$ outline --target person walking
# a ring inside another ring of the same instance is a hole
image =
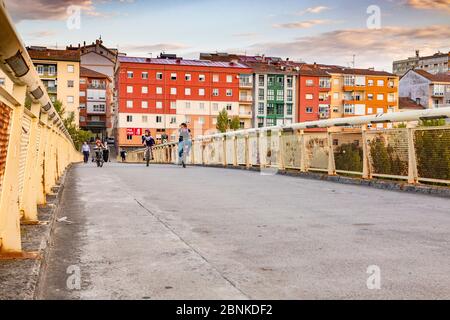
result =
[[[120,152],[120,157],[121,155],[122,162],[125,162],[126,161],[126,157],[127,153],[125,149],[122,149]]]
[[[190,149],[192,145],[191,132],[192,131],[188,128],[186,123],[182,123],[180,126],[179,133],[179,137],[178,152],[180,164],[185,168],[186,168],[186,161],[188,154],[189,156]]]
[[[87,164],[89,160],[90,151],[90,147],[87,141],[85,141],[82,146],[82,151],[84,158],[84,163]]]

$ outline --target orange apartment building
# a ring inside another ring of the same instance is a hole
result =
[[[80,69],[80,128],[90,131],[95,135],[103,139],[105,139],[107,135],[107,130],[112,128],[111,113],[112,115],[111,105],[112,103],[111,98],[112,84],[111,80],[108,76],[90,69],[82,67]]]
[[[116,87],[118,99],[118,125],[116,138],[119,147],[131,149],[142,147],[141,138],[147,128],[159,143],[163,134],[167,135],[170,141],[175,141],[177,137],[177,131],[181,123],[187,123],[194,136],[217,132],[216,127],[218,113],[224,109],[228,112],[229,117],[239,116],[242,128],[251,128],[252,111],[251,78],[251,69],[239,62],[219,62],[192,60],[186,60],[174,57],[144,58],[119,56],[119,65],[116,72]]]

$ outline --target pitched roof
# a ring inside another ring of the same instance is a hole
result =
[[[110,78],[106,75],[90,69],[84,67],[80,67],[80,76],[82,77],[99,78],[108,78],[108,79]]]
[[[422,105],[417,103],[413,100],[408,97],[400,97],[399,100],[399,109],[408,110],[420,110],[427,109]]]
[[[424,77],[429,80],[433,82],[450,82],[450,74],[446,73],[434,74],[432,74],[424,70],[420,69],[415,69],[411,71],[413,71]]]
[[[382,71],[378,71],[371,69],[370,69],[348,68],[340,66],[332,65],[321,65],[322,68],[326,71],[330,73],[334,73],[351,75],[355,75],[376,76],[390,76],[395,77],[397,76],[393,74],[388,72]]]
[[[302,76],[315,76],[330,77],[330,74],[329,74],[318,65],[316,64],[303,64],[300,68],[299,74]]]
[[[31,59],[36,60],[42,60],[63,61],[67,61],[80,62],[80,56],[79,51],[75,50],[67,50],[49,49],[45,47],[27,47],[28,54],[30,55]]]
[[[235,68],[243,68],[248,69],[248,66],[238,62],[225,62],[219,61],[197,60],[171,59],[146,58],[141,57],[137,57],[119,56],[118,58],[121,63],[141,63],[146,64],[179,65],[183,66],[206,67],[212,67]]]

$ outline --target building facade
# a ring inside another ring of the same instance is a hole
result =
[[[400,79],[400,89],[399,93],[401,97],[410,99],[420,105],[422,105],[427,108],[431,108],[450,107],[450,75],[446,74],[432,74],[422,70],[410,70]]]
[[[416,51],[416,55],[407,59],[395,61],[393,63],[393,73],[399,76],[402,76],[412,69],[419,69],[424,70],[432,74],[447,73],[450,69],[449,63],[450,57],[450,52],[444,53],[439,52],[433,55],[421,57],[419,51]]]
[[[111,113],[112,97],[111,90],[112,92],[111,80],[108,76],[87,68],[81,67],[80,72],[80,127],[85,130],[91,131],[95,135],[103,140],[109,136],[107,131],[112,129]]]
[[[251,115],[247,114],[251,110],[247,105],[251,102],[252,98],[249,91],[251,70],[245,65],[235,62],[216,62],[193,60],[184,60],[180,58],[162,59],[138,58],[119,56],[120,65],[117,70],[116,77],[116,88],[118,95],[118,121],[117,138],[119,146],[125,148],[134,148],[141,147],[141,137],[146,129],[150,129],[155,138],[160,141],[163,134],[167,135],[171,141],[175,141],[177,137],[177,131],[181,123],[186,122],[189,126],[194,136],[216,132],[217,117],[220,111],[225,109],[230,117],[239,116],[242,128],[251,128]]]
[[[28,47],[27,50],[43,83],[46,87],[51,100],[54,102],[57,100],[61,101],[66,113],[66,118],[70,113],[74,114],[75,125],[79,126],[79,106],[80,56],[78,51],[72,50],[63,50],[49,49],[45,47]]]

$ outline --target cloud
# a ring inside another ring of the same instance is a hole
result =
[[[290,23],[278,24],[274,24],[273,27],[276,28],[295,29],[301,29],[310,28],[317,25],[327,24],[331,22],[329,20],[325,20],[315,19],[316,20],[311,20],[295,22]]]
[[[23,20],[64,20],[69,16],[68,9],[71,7],[79,7],[83,14],[96,17],[102,17],[109,16],[112,14],[106,14],[98,11],[95,6],[97,4],[104,4],[113,2],[126,3],[133,3],[135,0],[19,0],[5,0],[6,4],[6,8],[16,22],[19,22]]]
[[[247,33],[238,33],[232,34],[233,37],[242,38],[251,38],[255,37],[259,35],[258,33],[254,33],[251,32]]]
[[[450,12],[450,0],[407,0],[405,4],[413,8],[418,9],[425,10],[423,9],[431,10],[429,9],[444,10]]]
[[[337,30],[313,36],[300,37],[290,42],[271,42],[254,44],[248,49],[254,52],[265,52],[270,55],[289,56],[297,57],[300,53],[302,59],[311,62],[315,61],[323,63],[327,63],[347,65],[353,54],[357,54],[357,66],[366,67],[375,67],[390,70],[393,60],[403,58],[414,53],[414,49],[420,49],[422,54],[432,54],[439,50],[449,50],[445,47],[450,41],[450,28],[442,25],[432,25],[432,26],[412,28],[400,27],[386,27],[380,30],[356,29]]]
[[[326,6],[316,6],[314,7],[310,7],[298,13],[300,15],[306,14],[308,13],[317,14],[322,12],[326,10],[329,10],[330,8]]]
[[[56,35],[56,32],[52,31],[34,31],[36,32],[31,32],[27,34],[28,37],[33,38],[39,39],[42,38],[48,37],[52,37]]]

